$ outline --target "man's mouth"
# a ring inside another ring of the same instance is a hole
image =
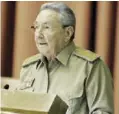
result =
[[[41,45],[47,45],[47,43],[38,43]]]

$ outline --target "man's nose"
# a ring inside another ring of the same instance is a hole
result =
[[[39,39],[43,39],[44,37],[42,33],[37,33],[39,34],[35,34],[36,38]]]
[[[35,33],[36,37],[41,38],[45,37],[44,36],[43,33],[41,29],[39,29],[35,31]]]

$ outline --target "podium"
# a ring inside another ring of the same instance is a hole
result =
[[[62,99],[61,101],[61,98],[56,95],[51,94],[35,93],[31,92],[27,92],[15,90],[13,91],[2,89],[1,92],[1,114],[65,114],[67,110],[68,106],[66,104]]]

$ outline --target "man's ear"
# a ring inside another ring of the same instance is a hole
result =
[[[65,42],[67,42],[71,39],[71,35],[72,36],[74,32],[74,28],[71,26],[69,26],[65,28]]]

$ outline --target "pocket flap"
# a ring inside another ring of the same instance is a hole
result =
[[[69,98],[69,100],[76,98],[79,98],[83,95],[84,91],[84,87],[82,86],[80,87],[75,87],[71,92]]]
[[[21,84],[19,84],[21,85],[17,88],[21,90],[32,87],[35,80],[35,78],[31,78],[31,79],[26,80]]]

